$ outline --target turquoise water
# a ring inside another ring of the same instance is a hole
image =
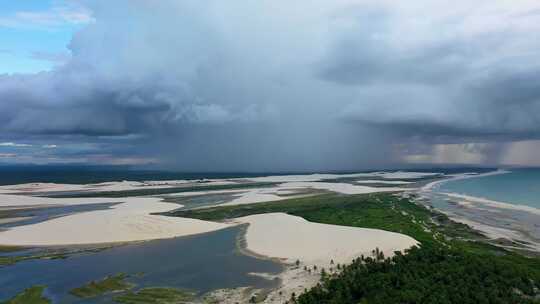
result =
[[[513,170],[509,173],[450,181],[443,183],[439,186],[438,192],[451,192],[503,202],[514,204],[524,205],[540,209],[540,169],[521,169],[517,170]]]

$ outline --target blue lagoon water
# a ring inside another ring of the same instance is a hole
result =
[[[76,254],[65,259],[23,261],[11,266],[0,267],[0,301],[7,299],[33,285],[47,285],[46,294],[55,303],[112,303],[111,295],[94,299],[80,299],[68,294],[71,289],[82,286],[92,280],[98,280],[110,275],[124,273],[129,276],[127,281],[136,284],[137,288],[148,287],[172,287],[189,289],[201,294],[215,289],[248,286],[259,288],[269,288],[277,286],[279,281],[266,279],[258,276],[248,275],[252,272],[279,274],[283,269],[283,265],[267,260],[259,259],[242,254],[236,246],[236,239],[242,228],[235,227],[199,235],[120,246],[93,253]]]

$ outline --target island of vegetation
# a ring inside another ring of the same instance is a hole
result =
[[[144,288],[140,290],[135,292],[129,291],[121,295],[114,297],[114,301],[119,303],[126,304],[138,304],[142,303],[149,304],[168,304],[177,303],[175,304],[190,303],[194,297],[194,293],[187,291],[174,288],[160,287],[153,287],[151,288]]]
[[[26,289],[22,292],[14,297],[2,303],[3,304],[49,304],[52,302],[42,295],[46,287],[44,286],[38,285]]]
[[[71,294],[81,298],[90,298],[102,295],[106,293],[124,291],[129,289],[133,287],[133,284],[125,282],[127,275],[122,273],[120,273],[112,276],[108,276],[102,280],[96,281],[92,281],[83,286],[75,288],[70,291]]]

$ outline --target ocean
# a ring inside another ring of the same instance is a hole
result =
[[[431,206],[445,213],[455,220],[464,222],[483,232],[491,238],[502,238],[525,241],[531,249],[540,250],[540,169],[513,169],[507,173],[495,174],[483,174],[477,177],[447,180],[437,184],[427,191],[423,191],[421,194]]]
[[[455,193],[507,203],[511,204],[524,205],[540,209],[540,169],[520,169],[516,170],[512,170],[508,173],[484,176],[472,178],[453,180],[442,183],[437,190],[440,192],[446,192]]]

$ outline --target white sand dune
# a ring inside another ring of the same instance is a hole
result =
[[[419,243],[411,237],[401,234],[375,229],[360,228],[313,223],[302,218],[281,213],[269,213],[243,217],[234,220],[243,223],[249,223],[246,235],[247,249],[258,254],[270,257],[282,259],[292,263],[298,259],[304,264],[313,264],[321,266],[328,266],[333,259],[335,263],[350,263],[352,259],[362,254],[371,255],[371,251],[378,247],[386,256],[391,256],[394,251],[401,251]]]
[[[122,198],[123,203],[114,206],[110,209],[84,212],[65,216],[34,224],[14,227],[8,230],[0,232],[0,244],[5,245],[33,246],[72,245],[122,242],[169,238],[208,232],[230,227],[231,224],[218,223],[185,218],[152,215],[149,213],[169,211],[180,207],[181,205],[161,202],[159,198],[145,197]],[[53,199],[17,196],[21,199],[40,205],[45,205],[49,200],[53,200],[55,204],[64,205],[73,203],[72,199]],[[94,199],[92,203],[101,202],[110,202],[110,199]],[[1,202],[5,195],[0,195]]]
[[[346,264],[362,254],[370,257],[374,248],[379,248],[387,256],[392,256],[395,251],[401,251],[419,243],[409,236],[375,229],[360,228],[312,223],[300,217],[288,215],[283,213],[271,213],[265,214],[253,215],[235,219],[236,222],[249,223],[245,237],[248,250],[257,254],[280,259],[288,263],[294,263],[299,259],[300,267],[290,266],[279,275],[282,284],[270,293],[263,303],[285,303],[293,293],[298,294],[316,285],[320,279],[320,271],[323,267],[329,272],[331,267],[336,270],[337,263]],[[318,271],[304,271],[304,266],[312,269],[316,264]],[[224,299],[223,303],[234,303]],[[333,259],[334,265],[330,264]]]
[[[275,182],[279,183],[292,182],[312,182],[332,179],[345,178],[368,177],[378,177],[386,179],[414,179],[438,175],[441,173],[419,172],[397,171],[398,172],[372,172],[364,173],[342,174],[320,174],[298,175],[283,175],[248,178],[247,180],[259,182]]]
[[[385,179],[412,179],[437,175],[440,173],[412,172],[399,172],[377,172],[365,173],[343,174],[325,174],[291,175],[269,176],[249,178],[215,179],[208,179],[201,182],[198,180],[173,180],[151,181],[121,181],[107,182],[92,184],[69,184],[47,183],[30,183],[14,185],[0,186],[0,194],[11,194],[15,193],[19,194],[31,192],[79,191],[118,191],[165,188],[188,186],[212,186],[221,185],[240,184],[248,182],[272,182],[279,183],[302,182],[315,182],[332,179],[344,178],[367,177],[373,177]],[[407,181],[395,181],[395,184],[403,184]],[[380,183],[385,182],[381,180]]]
[[[346,194],[363,194],[381,192],[390,192],[408,190],[403,188],[391,187],[374,187],[355,185],[344,183],[316,182],[287,182],[271,188],[256,188],[237,194],[235,199],[218,205],[221,206],[227,206],[265,202],[284,200],[299,197],[306,196],[306,194],[293,195],[287,196],[278,196],[285,194],[294,194],[295,191],[307,189],[314,189]]]
[[[47,183],[31,183],[14,185],[2,186],[0,188],[0,193],[15,193],[19,194],[33,192],[52,192],[75,191],[119,191],[139,189],[143,187],[154,188],[170,187],[170,185],[164,185],[160,184],[154,185],[147,185],[141,182],[131,181],[121,181],[119,182],[109,182],[94,184],[69,184]]]
[[[103,203],[121,203],[127,200],[123,198],[56,198],[38,197],[22,195],[16,195],[0,194],[0,207],[2,210],[17,209],[32,207],[43,206],[52,206],[61,205],[65,206],[78,205],[92,204]]]
[[[68,184],[46,183],[31,183],[14,185],[0,186],[0,193],[6,194],[13,193],[19,194],[33,192],[83,191],[91,192],[106,191],[124,191],[146,189],[157,189],[179,187],[215,186],[222,185],[236,184],[236,182],[231,180],[225,180],[218,179],[214,180],[204,180],[204,182],[200,182],[197,180],[174,180],[152,181],[146,181],[142,182],[136,181],[126,181],[108,182],[93,184]]]
[[[160,198],[150,197],[106,198],[50,198],[25,195],[29,192],[42,191],[74,191],[78,190],[95,191],[118,191],[144,188],[169,187],[186,184],[185,180],[177,181],[141,182],[112,182],[88,185],[79,185],[44,183],[35,183],[0,187],[0,209],[6,210],[42,206],[64,206],[103,203],[117,203],[109,209],[83,212],[64,216],[39,223],[16,227],[0,232],[0,244],[11,245],[60,245],[123,242],[167,238],[207,232],[229,227],[228,224],[209,222],[183,218],[151,215],[151,213],[169,211],[181,207],[180,205],[162,202]],[[293,181],[297,180],[317,180],[329,178],[362,176],[366,173],[344,175],[318,174],[301,176],[279,176],[277,180],[290,180],[274,187],[264,188],[191,192],[184,195],[227,193],[232,193],[236,197],[223,205],[235,205],[282,200],[294,197],[297,190],[315,189],[347,194],[356,194],[406,190],[395,187],[380,187],[380,188],[342,183],[336,183],[309,181]],[[213,185],[235,183],[230,180],[208,180],[209,182],[201,185]],[[266,179],[262,178],[257,181],[271,181],[273,176]],[[297,196],[306,196],[301,193]],[[288,194],[293,196],[282,196]]]
[[[441,173],[425,172],[396,171],[398,172],[371,172],[363,173],[341,174],[317,174],[295,175],[283,175],[267,176],[248,178],[247,180],[258,182],[286,183],[291,182],[315,182],[332,179],[345,178],[368,177],[373,177],[387,179],[413,179],[434,176],[439,175]]]
[[[247,180],[258,182],[274,182],[278,183],[291,182],[296,182],[303,181],[307,182],[314,181],[319,181],[327,179],[350,178],[364,176],[371,173],[342,174],[321,174],[315,173],[317,174],[297,175],[284,175],[268,176],[249,178]]]
[[[422,172],[399,171],[398,171],[396,172],[380,172],[377,176],[381,177],[385,179],[415,179],[429,177],[440,175],[440,173]]]
[[[36,192],[59,191],[78,191],[83,190],[84,185],[70,184],[43,183],[24,183],[26,184],[8,185],[4,186],[0,186],[0,193],[4,194],[15,193]]]
[[[413,182],[406,181],[392,180],[357,180],[356,183],[365,184],[379,184],[398,185],[403,185],[412,184]]]
[[[407,190],[402,188],[392,187],[373,187],[343,183],[317,182],[291,182],[280,185],[281,188],[310,188],[335,192],[345,194],[363,194],[381,192],[387,192]]]

